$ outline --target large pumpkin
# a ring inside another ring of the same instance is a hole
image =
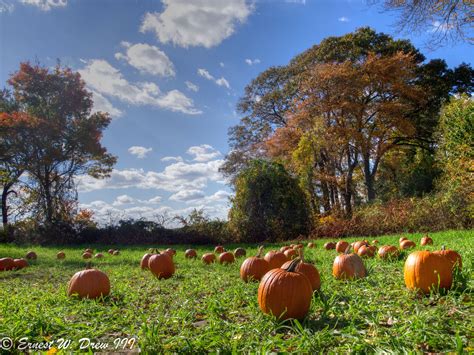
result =
[[[433,239],[427,235],[423,237],[422,236],[420,243],[421,246],[430,245],[434,244],[433,243]]]
[[[240,278],[246,282],[250,280],[256,281],[260,281],[263,276],[270,270],[270,266],[268,262],[264,259],[261,256],[263,250],[263,246],[261,246],[256,256],[247,258],[242,264],[240,268]]]
[[[349,243],[345,241],[338,241],[336,245],[336,251],[340,253],[345,253],[348,247],[349,247]]]
[[[306,263],[304,259],[304,255],[302,250],[300,250],[299,255],[300,261],[295,268],[295,271],[304,274],[309,280],[312,287],[313,291],[316,291],[320,289],[321,283],[320,274],[317,268],[312,264]],[[283,269],[287,269],[293,261],[287,261],[282,267]]]
[[[416,245],[413,241],[409,240],[405,240],[400,243],[400,249],[405,250],[410,249],[416,247]]]
[[[337,279],[353,279],[362,278],[367,276],[367,272],[363,262],[361,258],[356,254],[349,254],[347,249],[346,253],[338,255],[335,259],[333,265],[333,276]]]
[[[63,251],[59,251],[61,252],[58,252],[56,256],[58,260],[59,259],[60,260],[65,259],[66,256],[64,252]]]
[[[336,248],[336,244],[333,242],[328,242],[324,244],[324,248],[327,250],[332,250]]]
[[[234,252],[234,256],[237,258],[241,257],[246,255],[246,250],[242,248],[236,248]]]
[[[264,258],[269,264],[270,265],[270,269],[279,268],[288,260],[284,253],[277,251],[271,251],[267,252]]]
[[[19,270],[29,266],[29,265],[26,259],[21,258],[19,259],[14,259],[14,269],[15,269]]]
[[[37,258],[37,254],[33,251],[31,251],[27,253],[25,257],[28,260],[36,260]]]
[[[398,249],[394,246],[388,245],[384,245],[386,246],[382,246],[378,251],[378,254],[381,259],[393,259],[398,257],[399,253]]]
[[[9,257],[5,257],[7,258],[1,258],[0,261],[0,271],[8,271],[13,269],[14,267],[14,259]]]
[[[197,254],[196,250],[192,249],[187,249],[185,252],[185,257],[190,259],[197,258]]]
[[[428,294],[431,290],[439,288],[442,289],[448,289],[451,287],[453,278],[452,271],[452,266],[449,260],[445,257],[441,255],[427,251],[417,251],[410,254],[405,262],[404,271],[404,278],[407,288],[421,291]]]
[[[206,253],[202,256],[201,260],[202,260],[204,264],[210,264],[215,262],[216,258],[215,254],[211,253]]]
[[[303,274],[295,271],[295,269],[300,260],[295,258],[291,263],[287,269],[276,268],[269,271],[264,275],[259,285],[258,292],[258,300],[259,306],[263,313],[272,315],[280,319],[303,319],[307,314],[310,307],[312,296],[312,289],[311,284],[307,277]]]
[[[173,275],[175,271],[175,267],[172,258],[168,254],[164,253],[159,253],[157,254],[153,254],[148,260],[148,267],[153,274],[160,279],[168,279]]]
[[[110,291],[110,281],[107,275],[103,272],[99,270],[95,269],[88,269],[75,273],[69,282],[67,294],[70,296],[75,294],[82,298],[96,298],[109,295]]]
[[[229,264],[234,262],[235,260],[234,254],[230,252],[224,252],[219,255],[219,260],[220,264]]]
[[[446,249],[445,246],[442,246],[442,250],[436,251],[433,252],[436,254],[441,255],[447,258],[451,263],[453,267],[458,267],[460,270],[462,267],[462,259],[459,253],[453,250]]]
[[[153,255],[149,253],[146,253],[142,258],[140,262],[140,266],[142,270],[144,270],[148,269],[148,264],[149,258]]]

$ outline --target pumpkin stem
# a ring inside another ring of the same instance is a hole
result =
[[[92,265],[90,261],[86,263],[86,270],[88,270],[92,268]]]
[[[446,249],[445,245],[442,245],[441,250],[445,251]]]
[[[261,258],[261,257],[263,250],[264,246],[262,245],[260,246],[259,247],[258,252],[256,256],[257,258]]]
[[[304,259],[303,248],[298,248],[298,250],[299,258],[300,258],[302,263],[304,263]]]
[[[351,247],[349,244],[344,253],[345,255],[349,254],[349,252]]]
[[[301,259],[299,258],[295,258],[285,270],[288,272],[295,272],[295,269],[297,265],[301,262]]]

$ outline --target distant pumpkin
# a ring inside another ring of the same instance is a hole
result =
[[[116,256],[120,255],[120,251],[118,250],[114,250],[114,251],[112,255]]]
[[[94,254],[93,253],[93,249],[88,248],[83,251],[86,253]]]
[[[337,279],[345,279],[343,280],[351,279],[355,279],[362,278],[367,276],[367,271],[363,262],[361,258],[356,254],[349,254],[347,249],[346,253],[338,255],[335,259],[333,265],[333,276]]]
[[[197,258],[197,254],[196,250],[192,249],[187,249],[185,252],[185,257],[189,259],[192,259]]]
[[[324,244],[324,248],[327,250],[332,250],[336,248],[336,244],[333,242],[328,242]]]
[[[357,255],[359,255],[361,257],[374,257],[376,250],[376,248],[372,246],[369,246],[363,245],[358,248]]]
[[[358,253],[359,248],[363,246],[367,246],[369,244],[365,241],[358,241],[354,243],[353,246],[354,253]]]
[[[215,254],[211,253],[205,253],[202,257],[201,259],[205,265],[206,263],[207,265],[215,262],[216,258]]]
[[[388,245],[384,245],[386,246],[383,246],[379,249],[378,254],[381,259],[390,259],[397,258],[399,254],[399,250],[394,246]]]
[[[215,247],[214,251],[216,254],[220,254],[224,252],[225,250],[225,248],[223,246],[219,245]]]
[[[399,243],[401,243],[405,240],[408,240],[408,238],[404,236],[403,236],[399,238]]]
[[[270,265],[270,269],[279,268],[288,260],[285,254],[281,252],[277,251],[270,251],[268,252],[267,252],[264,258],[269,264]]]
[[[14,259],[9,257],[4,257],[6,258],[0,258],[0,271],[9,271],[13,269],[14,267]]]
[[[247,282],[251,280],[256,281],[260,281],[263,276],[270,270],[270,266],[268,262],[264,259],[261,256],[263,250],[263,246],[261,246],[258,251],[257,256],[247,258],[242,264],[240,268],[240,275],[241,279]]]
[[[314,243],[310,242],[307,244],[308,249],[309,248],[314,248]]]
[[[416,247],[416,245],[413,241],[409,240],[405,240],[400,243],[400,249],[405,250],[410,249]]]
[[[336,245],[336,251],[340,253],[345,253],[345,252],[349,246],[349,243],[345,241],[338,241]]]
[[[289,249],[285,251],[284,254],[286,256],[287,260],[291,260],[295,258],[296,257],[298,253],[297,253],[296,249]]]
[[[246,250],[242,248],[236,248],[234,252],[234,256],[237,258],[242,257],[246,255]]]
[[[172,258],[168,254],[164,253],[159,253],[157,254],[153,254],[148,260],[148,267],[153,274],[159,279],[167,279],[171,277],[175,272],[175,267]]]
[[[96,253],[98,254],[95,254],[94,258],[100,259],[104,257],[105,256],[101,253]]]
[[[19,270],[29,266],[29,265],[26,259],[21,258],[19,259],[14,259],[14,263],[13,268]]]
[[[88,252],[84,252],[82,255],[83,260],[84,259],[88,259],[92,258],[92,254]]]
[[[27,253],[25,257],[28,260],[36,260],[37,258],[37,254],[33,251],[31,251]]]
[[[234,254],[230,252],[224,252],[219,255],[219,260],[220,264],[230,264],[234,262],[235,260]]]
[[[148,264],[149,258],[153,255],[149,253],[146,253],[142,258],[140,262],[140,266],[142,270],[144,270],[148,269]]]
[[[422,236],[420,243],[421,246],[432,245],[433,243],[433,239],[427,235],[423,237]]]
[[[59,251],[61,252],[58,252],[56,256],[57,258],[57,259],[61,260],[65,259],[66,256],[64,252],[63,251]]]

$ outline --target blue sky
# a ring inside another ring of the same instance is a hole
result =
[[[210,216],[226,218],[230,190],[217,170],[228,150],[227,129],[238,122],[235,105],[246,84],[269,66],[286,64],[292,57],[329,36],[341,35],[367,25],[398,38],[409,38],[429,58],[444,58],[451,67],[469,61],[473,54],[472,46],[460,43],[430,51],[424,47],[429,32],[409,35],[395,33],[393,14],[381,13],[378,8],[368,6],[366,0],[264,0],[260,1],[225,0],[0,0],[0,82],[5,83],[9,75],[17,69],[21,61],[38,59],[44,65],[53,66],[57,59],[81,73],[94,97],[96,109],[110,112],[114,118],[102,141],[110,152],[118,156],[118,162],[110,179],[99,181],[84,176],[79,179],[79,198],[82,206],[93,209],[98,219],[115,220],[124,216],[153,218],[157,215],[185,215],[194,208],[203,208]]]

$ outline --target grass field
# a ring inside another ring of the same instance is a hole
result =
[[[442,244],[459,252],[463,258],[463,271],[456,276],[454,289],[444,295],[436,294],[420,297],[406,289],[403,280],[403,265],[407,254],[402,254],[400,260],[388,262],[376,258],[364,261],[370,274],[366,279],[347,282],[334,280],[331,271],[336,252],[323,250],[322,245],[328,240],[316,240],[316,249],[305,248],[306,259],[313,261],[321,273],[322,285],[321,292],[314,295],[309,315],[304,321],[281,323],[261,313],[257,301],[258,283],[243,283],[239,277],[240,259],[233,265],[203,265],[199,259],[194,261],[183,258],[186,246],[173,246],[179,252],[175,258],[177,272],[171,279],[159,281],[149,272],[140,270],[139,261],[149,247],[123,247],[119,256],[111,256],[106,253],[110,246],[91,246],[106,255],[103,260],[93,261],[93,265],[109,275],[112,287],[110,296],[100,300],[82,300],[66,297],[67,282],[75,272],[84,268],[85,262],[81,258],[81,252],[86,246],[62,249],[67,253],[64,261],[55,260],[59,248],[29,247],[10,245],[0,245],[0,256],[23,257],[28,250],[36,250],[39,259],[29,267],[20,271],[0,272],[0,338],[7,337],[14,339],[16,348],[28,338],[28,342],[51,342],[58,349],[61,339],[71,342],[66,350],[76,350],[87,345],[87,337],[103,350],[121,349],[128,339],[132,339],[127,346],[147,352],[239,352],[243,351],[332,352],[373,352],[390,351],[447,352],[474,352],[474,310],[473,289],[474,231],[450,231],[431,234],[435,244],[426,249],[439,249]],[[398,236],[377,237],[381,245],[390,244],[398,246]],[[255,254],[258,247],[246,244],[247,256]],[[209,247],[195,247],[200,255],[213,249]],[[422,234],[407,235],[418,244]],[[266,244],[265,251],[277,246]],[[237,245],[228,245],[229,250]],[[348,238],[352,241],[362,238]]]

